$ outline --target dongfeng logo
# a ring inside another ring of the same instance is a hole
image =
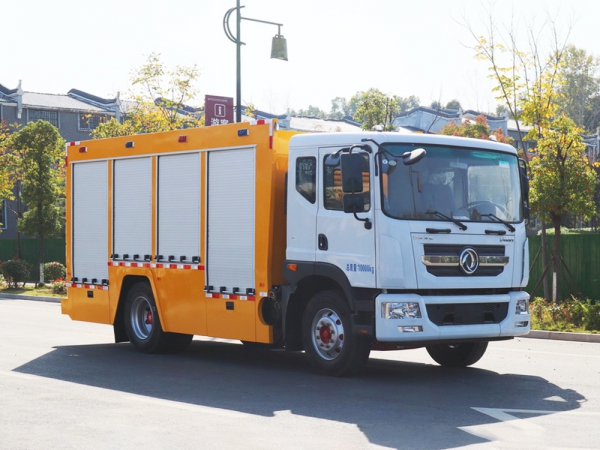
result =
[[[477,269],[479,265],[479,258],[477,253],[472,247],[466,247],[461,253],[459,259],[459,263],[460,267],[464,273],[468,275],[472,275]]]

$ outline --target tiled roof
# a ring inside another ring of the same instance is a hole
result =
[[[485,117],[488,120],[503,120],[504,118],[502,117],[494,116],[473,110],[465,110],[462,115],[468,115],[477,116],[481,115]]]
[[[68,95],[82,98],[87,99],[95,103],[102,105],[113,105],[117,103],[118,98],[109,99],[103,98],[83,91],[78,89],[72,89],[68,91]]]
[[[102,108],[86,103],[65,95],[44,94],[40,93],[24,92],[23,97],[23,106],[30,108],[34,107],[57,109],[62,109],[86,111],[101,112],[106,112],[106,109]]]
[[[8,97],[1,92],[0,93],[0,102],[7,102],[11,103],[15,102],[15,100]]]
[[[17,89],[10,89],[1,84],[0,85],[0,94],[4,94],[9,95],[14,93],[17,92]]]
[[[402,113],[395,117],[404,117],[409,116],[419,111],[426,112],[440,117],[449,118],[456,118],[460,117],[460,112],[456,110],[438,110],[421,106],[420,106],[410,110]]]

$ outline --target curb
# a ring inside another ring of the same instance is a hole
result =
[[[600,334],[584,333],[578,333],[564,332],[552,331],[532,330],[529,334],[524,336],[519,336],[524,338],[543,339],[557,340],[577,342],[581,342],[600,343]]]
[[[57,297],[32,296],[27,295],[15,294],[8,294],[0,293],[0,299],[24,300],[31,300],[56,303],[61,303],[61,298]]]

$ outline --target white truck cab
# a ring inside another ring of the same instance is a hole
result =
[[[287,195],[287,249],[283,275],[291,282],[284,291],[284,310],[291,308],[300,299],[317,299],[312,318],[305,318],[305,349],[320,369],[335,373],[350,334],[374,342],[377,348],[411,348],[425,346],[436,361],[444,365],[470,365],[484,354],[488,341],[524,335],[530,332],[529,295],[522,290],[528,283],[528,245],[525,231],[527,180],[513,147],[492,141],[422,134],[380,133],[296,135],[290,140]],[[339,311],[333,305],[342,301],[347,300],[349,311]],[[335,324],[345,314],[350,314],[352,331],[348,323]]]

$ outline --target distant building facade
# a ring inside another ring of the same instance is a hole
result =
[[[68,142],[89,139],[92,131],[99,123],[112,117],[118,120],[122,120],[123,112],[123,106],[118,96],[112,99],[106,99],[92,95],[76,89],[72,89],[66,94],[48,94],[24,91],[20,81],[16,88],[10,89],[0,83],[0,121],[4,121],[10,125],[16,124],[20,127],[37,120],[46,120],[57,128],[61,136]],[[17,237],[17,216],[12,212],[18,209],[17,201],[0,200],[0,230],[0,239],[9,239]]]

